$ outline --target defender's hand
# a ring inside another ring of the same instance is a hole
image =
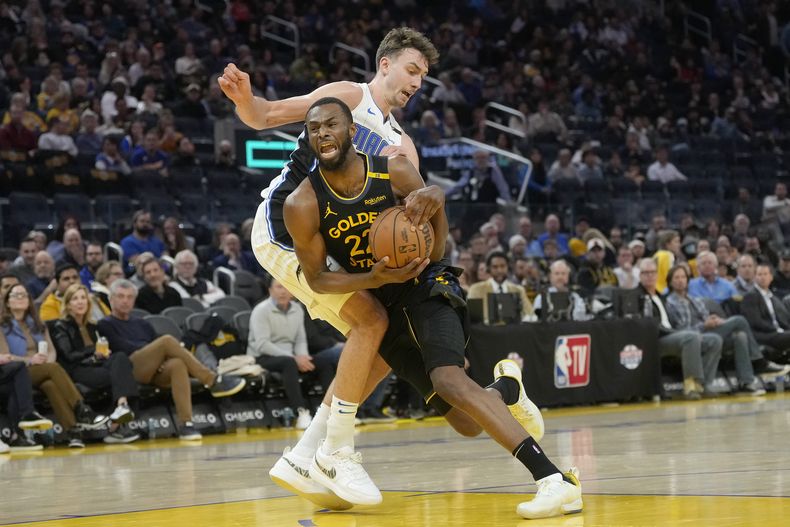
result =
[[[429,221],[439,209],[443,208],[445,203],[445,192],[436,185],[432,185],[411,192],[404,200],[405,208],[404,214],[412,223],[412,230],[421,229],[423,225]]]
[[[380,286],[392,283],[403,283],[418,277],[430,262],[429,258],[422,259],[416,258],[403,267],[395,269],[385,267],[390,258],[387,256],[375,263],[370,272],[372,278],[377,285]]]
[[[225,68],[222,76],[218,77],[218,82],[223,92],[236,106],[240,106],[248,104],[253,100],[253,96],[249,74],[238,69],[235,64],[229,63]]]
[[[402,146],[396,145],[389,145],[381,150],[380,154],[381,156],[392,157],[400,156],[407,157],[406,151]]]

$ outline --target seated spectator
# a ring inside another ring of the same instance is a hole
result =
[[[188,137],[184,136],[178,140],[178,145],[177,150],[171,162],[171,166],[176,167],[194,167],[200,165],[200,160],[195,155],[195,146]]]
[[[498,198],[510,203],[511,199],[510,189],[500,169],[490,158],[489,152],[485,150],[477,150],[473,155],[474,167],[463,171],[460,178],[456,184],[445,192],[448,199],[461,198],[472,202],[495,203]]]
[[[299,382],[299,374],[314,371],[316,367],[308,350],[303,310],[297,303],[292,301],[292,295],[277,280],[273,280],[269,290],[271,296],[254,307],[250,319],[250,330],[248,340],[247,355],[254,357],[259,365],[267,370],[280,373],[289,406],[297,412],[296,428],[302,430],[308,427],[312,419]]]
[[[159,314],[167,307],[182,306],[181,296],[178,291],[171,287],[167,283],[167,277],[159,260],[154,258],[143,263],[141,268],[145,284],[138,292],[136,300],[135,307],[145,310],[152,314]]]
[[[547,240],[551,240],[555,242],[558,253],[558,255],[564,255],[569,253],[569,240],[567,235],[560,232],[561,226],[559,217],[555,214],[548,214],[544,221],[544,232],[533,241],[528,250],[529,254],[549,258],[545,253],[544,245]]]
[[[208,118],[208,112],[206,107],[201,99],[202,93],[201,87],[196,83],[190,83],[185,90],[186,97],[181,99],[179,103],[172,109],[175,116],[202,120]]]
[[[711,391],[709,385],[715,378],[721,354],[723,340],[718,334],[703,334],[690,328],[674,327],[669,315],[669,306],[664,303],[656,288],[657,265],[653,259],[645,258],[639,261],[640,275],[640,285],[639,290],[645,294],[640,305],[640,312],[645,313],[644,302],[651,301],[650,309],[651,317],[659,321],[659,352],[661,356],[680,356],[684,380],[683,389],[685,398],[692,400],[699,400],[707,389]],[[759,394],[759,389],[755,386],[755,394]]]
[[[762,263],[757,265],[753,290],[745,294],[740,306],[740,312],[749,323],[756,340],[761,344],[769,346],[777,351],[782,352],[790,349],[790,313],[784,303],[774,295],[771,289],[773,278],[773,268],[768,264]]]
[[[163,241],[165,245],[165,250],[164,254],[174,258],[181,251],[194,248],[195,242],[194,238],[185,235],[177,219],[173,217],[167,217],[163,223],[162,227],[163,237]]]
[[[122,426],[135,418],[130,405],[137,407],[138,387],[132,372],[132,365],[127,354],[121,353],[104,352],[97,348],[97,327],[95,321],[90,317],[91,307],[91,298],[87,287],[82,284],[72,284],[64,293],[64,311],[61,317],[53,324],[51,337],[57,352],[58,361],[73,380],[93,389],[103,389],[110,388],[116,408],[109,417],[112,423],[109,435],[104,438],[105,443],[128,443],[139,439],[139,435]]]
[[[65,231],[63,237],[63,256],[58,260],[56,260],[56,264],[61,264],[65,263],[74,265],[81,269],[85,262],[85,248],[80,231],[76,228],[70,228]]]
[[[11,108],[21,108],[23,112],[21,118],[22,125],[36,136],[46,131],[47,127],[43,119],[34,111],[30,111],[31,109],[27,103],[27,94],[18,92],[12,95],[9,109],[3,116],[2,124],[7,125],[11,120]]]
[[[39,150],[47,150],[64,152],[74,157],[78,155],[78,149],[73,139],[67,132],[69,124],[67,118],[64,117],[52,118],[49,124],[50,131],[43,134],[39,137],[38,146]]]
[[[216,167],[236,167],[236,162],[235,155],[233,151],[232,144],[227,140],[222,140],[219,145],[219,146],[214,163]]]
[[[19,257],[12,266],[11,273],[18,277],[21,283],[25,283],[35,278],[35,272],[34,263],[37,252],[39,251],[36,240],[31,237],[27,237],[20,242],[19,249]]]
[[[29,371],[24,362],[14,361],[10,354],[0,354],[0,389],[7,397],[7,416],[10,421],[11,429],[11,439],[8,445],[0,439],[0,453],[26,451],[42,450],[43,446],[27,438],[24,429],[50,430],[53,426],[52,421],[45,418],[35,410],[33,396],[32,382]]]
[[[79,127],[80,121],[78,114],[69,107],[70,99],[70,95],[66,92],[59,92],[52,98],[52,105],[46,115],[46,121],[50,122],[54,119],[61,119],[67,122],[65,133],[69,135],[74,135],[77,131]]]
[[[62,313],[63,303],[62,298],[69,286],[80,281],[79,274],[79,268],[72,264],[62,264],[56,268],[55,274],[55,278],[57,285],[56,289],[45,298],[39,310],[40,319],[45,322],[58,319]],[[107,307],[98,302],[93,302],[91,316],[95,319],[100,319],[110,312]]]
[[[111,352],[127,354],[133,366],[133,374],[136,382],[170,388],[177,413],[179,438],[185,440],[198,440],[202,438],[192,422],[192,407],[190,377],[196,378],[206,386],[214,397],[226,397],[239,392],[245,386],[246,380],[231,376],[220,376],[205,367],[173,337],[168,335],[157,337],[154,329],[149,322],[139,318],[130,318],[137,294],[137,288],[129,280],[119,279],[112,283],[110,298],[112,313],[98,322],[98,332],[108,339]]]
[[[206,279],[197,276],[199,262],[197,257],[192,251],[185,249],[175,255],[175,267],[172,280],[168,284],[180,294],[181,298],[194,298],[200,301],[206,308],[221,298],[225,296],[224,291]]]
[[[14,275],[10,273],[0,274],[0,298],[4,297],[5,293],[13,286],[21,283],[18,278]]]
[[[25,284],[35,302],[41,302],[56,289],[57,283],[55,279],[55,271],[56,267],[54,259],[45,251],[39,251],[35,258],[34,265],[35,278]]]
[[[136,107],[136,114],[150,114],[150,116],[158,116],[161,112],[163,108],[162,104],[156,100],[157,95],[155,85],[151,84],[147,84],[144,88],[139,102]]]
[[[603,173],[600,167],[600,161],[598,157],[592,149],[582,152],[582,164],[578,171],[578,178],[584,183],[591,180],[603,180]]]
[[[558,180],[574,180],[581,181],[576,166],[571,162],[572,158],[571,150],[564,148],[559,151],[557,160],[552,165],[548,173],[548,179],[553,186]]]
[[[764,203],[760,203],[760,201],[752,198],[750,189],[741,185],[738,189],[738,194],[735,200],[728,200],[724,207],[723,216],[727,221],[734,221],[734,218],[743,213],[752,223],[760,223],[763,213]]]
[[[775,222],[781,225],[790,223],[790,198],[788,198],[787,185],[783,182],[777,182],[775,186],[774,195],[769,195],[764,198],[763,203],[763,209],[762,220],[765,222]]]
[[[681,241],[680,234],[676,231],[672,230],[658,231],[657,242],[658,249],[652,257],[656,260],[658,271],[657,288],[662,294],[667,288],[666,277],[668,272],[674,265],[681,251]]]
[[[734,286],[728,281],[718,276],[718,260],[715,254],[709,252],[705,252],[697,255],[697,268],[700,276],[691,280],[688,286],[688,295],[695,297],[708,298],[720,303],[731,298],[738,293]]]
[[[783,298],[789,294],[790,294],[790,250],[785,250],[779,254],[778,270],[776,271],[772,281],[771,290],[781,298]]]
[[[96,280],[95,275],[104,262],[104,257],[102,245],[97,242],[89,242],[86,248],[85,255],[85,263],[80,270],[80,279],[82,284],[91,289],[91,284]]]
[[[117,172],[126,175],[131,174],[131,169],[119,151],[119,138],[115,135],[109,135],[104,137],[102,142],[101,151],[96,155],[95,168],[99,170],[106,171]]]
[[[550,265],[549,280],[550,285],[545,291],[546,295],[557,292],[565,293],[569,293],[571,303],[568,320],[581,321],[589,320],[592,317],[588,314],[586,304],[579,294],[569,289],[571,267],[563,260],[556,260]],[[535,311],[543,309],[543,292],[535,298],[534,307]]]
[[[252,252],[242,250],[239,237],[233,233],[229,233],[224,236],[222,243],[222,253],[213,259],[212,264],[216,267],[224,267],[233,270],[245,270],[255,274],[259,274],[260,267]]]
[[[24,126],[23,119],[25,111],[24,107],[12,105],[9,110],[10,120],[0,128],[0,150],[10,150],[20,152],[27,154],[35,150],[37,146],[36,134]]]
[[[671,181],[686,181],[687,177],[680,172],[675,165],[668,161],[669,153],[667,147],[663,146],[657,149],[655,155],[656,161],[648,167],[647,178],[652,181],[659,181],[663,183],[667,183]]]
[[[669,278],[677,281],[672,287],[672,291],[675,295],[674,303],[688,299],[688,303],[683,303],[675,313],[678,328],[695,328],[706,333],[714,333],[721,337],[726,348],[733,349],[737,376],[740,390],[753,395],[760,395],[765,393],[755,375],[759,374],[765,379],[775,378],[790,371],[790,367],[777,364],[764,358],[759,346],[755,339],[746,319],[739,315],[724,319],[714,314],[710,314],[702,301],[689,296],[687,287],[689,275],[685,267],[677,265]]]
[[[534,309],[526,294],[525,289],[509,280],[510,262],[506,254],[500,251],[493,251],[487,257],[485,263],[485,270],[490,277],[480,282],[470,285],[468,297],[482,299],[485,323],[489,323],[488,316],[488,294],[493,293],[508,293],[515,294],[519,299],[522,320],[534,320]]]
[[[144,252],[150,252],[157,258],[163,254],[165,247],[163,242],[154,235],[154,229],[151,220],[151,213],[145,210],[137,210],[132,217],[132,225],[133,229],[132,233],[123,238],[120,244],[123,250],[124,260],[124,264],[130,272],[133,265],[134,267],[137,257]]]
[[[587,243],[587,251],[584,262],[583,261],[577,274],[577,283],[585,295],[592,295],[597,288],[603,286],[618,286],[618,280],[612,268],[605,263],[605,245],[604,241],[598,238],[592,238]]]
[[[130,166],[134,169],[140,170],[161,171],[166,171],[170,161],[169,156],[163,151],[158,148],[159,140],[159,136],[156,130],[150,130],[145,133],[142,145],[135,148],[130,157]]]
[[[62,218],[58,225],[53,238],[46,246],[46,249],[56,262],[60,261],[64,256],[65,250],[63,241],[66,231],[72,229],[81,230],[81,226],[77,217],[72,214],[65,214]]]
[[[529,116],[527,122],[527,136],[531,139],[537,137],[541,139],[550,139],[564,141],[567,132],[567,128],[562,118],[558,113],[551,111],[547,100],[541,100],[538,105],[538,111]]]
[[[618,267],[614,268],[614,273],[618,281],[618,286],[624,289],[631,289],[636,288],[639,284],[639,267],[635,264],[636,260],[630,246],[621,246],[618,251],[617,259]],[[643,243],[637,240],[630,243]]]
[[[114,281],[125,276],[122,265],[117,261],[111,260],[102,264],[96,272],[95,276],[95,280],[91,282],[90,289],[95,298],[106,306],[110,306],[109,299],[110,292],[109,288]]]
[[[97,131],[99,123],[97,114],[88,108],[81,114],[81,128],[75,139],[75,143],[78,149],[81,154],[89,154],[94,155],[99,153],[102,149],[103,137]]]
[[[116,76],[112,81],[109,89],[102,94],[101,103],[101,109],[104,122],[112,122],[118,112],[116,104],[117,100],[121,98],[125,100],[126,107],[131,108],[136,108],[138,103],[137,99],[127,93],[128,87],[128,81],[122,76]]]
[[[737,275],[733,284],[734,285],[738,295],[743,296],[754,290],[755,264],[755,259],[749,254],[742,254],[737,261]]]
[[[312,319],[304,305],[300,305],[304,313],[304,321],[308,350],[315,368],[315,372],[325,394],[334,378],[346,338],[327,322],[319,319]]]
[[[43,391],[52,407],[57,420],[68,435],[70,447],[80,448],[84,447],[81,436],[81,430],[95,430],[104,426],[108,418],[95,412],[84,401],[82,396],[62,367],[56,363],[56,351],[46,327],[37,316],[30,294],[23,285],[19,284],[10,288],[4,296],[0,305],[0,324],[5,338],[0,340],[0,354],[10,355],[11,360],[27,364],[33,387],[38,388]]]

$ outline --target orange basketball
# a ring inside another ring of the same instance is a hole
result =
[[[431,224],[426,222],[421,231],[412,231],[412,224],[405,216],[405,206],[396,206],[381,212],[371,226],[369,237],[369,243],[374,259],[378,261],[384,257],[389,256],[388,268],[399,268],[406,265],[415,258],[425,258],[429,256],[434,246],[434,232]]]

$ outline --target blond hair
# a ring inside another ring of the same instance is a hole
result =
[[[68,287],[64,294],[61,306],[61,319],[65,319],[72,316],[79,324],[84,325],[90,322],[92,323],[96,322],[92,318],[92,301],[90,293],[87,287],[81,283],[75,283]],[[78,320],[69,313],[68,305],[75,294],[80,291],[82,291],[86,294],[87,300],[87,310],[83,320]]]

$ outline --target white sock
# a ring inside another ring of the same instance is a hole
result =
[[[318,447],[318,442],[326,436],[327,426],[327,422],[330,412],[330,407],[322,403],[316,412],[310,424],[292,450],[297,455],[308,458],[312,458]]]
[[[342,447],[347,446],[354,448],[354,434],[355,420],[358,404],[341,400],[333,395],[329,417],[326,427],[326,439],[321,451],[328,454],[334,452]]]

